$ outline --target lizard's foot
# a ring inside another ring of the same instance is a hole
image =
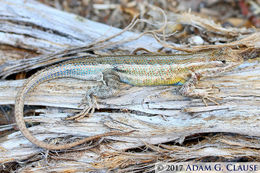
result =
[[[201,98],[206,107],[207,105],[208,107],[207,101],[211,102],[217,105],[221,105],[215,100],[221,100],[221,98],[214,95],[220,91],[218,87],[212,86],[211,88],[207,89],[198,89],[193,85],[185,85],[179,90],[181,94],[185,96],[192,97]]]
[[[207,104],[208,101],[213,103],[217,105],[221,105],[215,100],[221,100],[221,98],[216,96],[215,97],[216,92],[215,89],[211,88],[212,89],[201,90],[203,89],[195,89],[191,92],[188,95],[188,96],[201,98],[203,102],[206,105],[204,106],[208,106],[208,102]]]
[[[214,100],[222,99],[214,95],[220,91],[220,89],[213,85],[211,88],[207,89],[197,89],[196,86],[195,86],[199,79],[201,75],[202,74],[198,73],[191,72],[191,76],[189,80],[180,88],[179,92],[184,96],[192,97],[201,98],[206,107],[207,105],[208,107],[207,101],[209,101],[214,103],[217,105],[219,105],[220,104],[216,101]]]
[[[215,94],[220,92],[220,89],[217,87],[213,85],[212,84],[211,88],[203,90],[201,90],[198,92],[199,89],[194,89],[195,94],[194,95],[201,98],[203,102],[206,105],[204,106],[208,106],[207,101],[214,103],[217,105],[221,105],[215,100],[221,100],[222,98],[215,96],[214,96]]]
[[[66,120],[74,120],[76,121],[81,119],[85,117],[85,116],[88,117],[89,117],[94,113],[95,109],[94,107],[90,107],[88,106],[86,107],[79,113],[73,116],[66,118]]]
[[[207,95],[209,96],[201,96],[201,98],[203,102],[205,105],[206,106],[208,106],[207,101],[207,100],[211,102],[216,104],[217,105],[221,105],[216,101],[214,100],[220,100],[221,98],[215,96],[211,96]]]
[[[92,116],[95,110],[95,109],[99,109],[99,107],[95,96],[92,96],[90,99],[90,96],[88,96],[84,98],[83,99],[79,105],[79,107],[83,105],[85,105],[85,108],[79,113],[73,116],[66,118],[66,120],[76,120],[76,121],[81,119],[85,117],[89,117]],[[88,102],[88,104],[84,103],[85,100],[89,101]]]

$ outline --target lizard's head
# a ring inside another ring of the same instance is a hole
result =
[[[232,48],[222,48],[220,49],[214,50],[212,53],[212,55],[210,59],[212,61],[220,61],[225,64],[225,63],[234,62],[242,62],[242,58],[236,51],[231,49]]]

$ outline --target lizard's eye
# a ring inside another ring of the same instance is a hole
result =
[[[226,60],[224,60],[220,61],[224,64],[226,64]]]

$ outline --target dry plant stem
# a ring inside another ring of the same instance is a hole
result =
[[[192,48],[184,47],[178,47],[171,45],[170,44],[166,42],[166,39],[165,30],[167,26],[167,16],[164,11],[160,8],[153,6],[149,4],[145,3],[148,7],[154,10],[160,11],[163,15],[164,20],[163,23],[163,24],[159,29],[155,30],[148,31],[141,33],[138,37],[130,39],[125,40],[127,41],[117,42],[117,44],[121,44],[126,42],[135,40],[143,36],[144,35],[150,34],[164,47],[170,48],[176,50],[187,52],[189,53],[196,52],[207,49],[216,49],[228,47],[235,48],[238,46],[244,46],[251,47],[249,44],[257,42],[260,43],[260,39],[259,41],[260,36],[259,33],[256,33],[248,36],[248,38],[245,38],[241,40],[235,41],[232,43],[228,43],[220,45],[205,45],[193,46]],[[149,23],[149,22],[143,19],[139,19],[135,22],[142,22]],[[161,40],[158,36],[161,31],[162,33],[163,40]],[[216,25],[215,22],[214,25]]]
[[[98,46],[94,48],[102,49],[113,46],[122,44],[136,40],[137,40],[143,36],[149,34],[153,34],[162,32],[165,33],[165,29],[167,26],[167,16],[163,10],[161,8],[153,6],[154,5],[147,4],[148,7],[152,9],[156,10],[162,13],[164,19],[163,24],[159,29],[148,31],[142,33],[136,37],[130,38],[126,38],[126,39],[121,41],[113,42],[112,43],[101,46]],[[123,30],[124,32],[130,30],[136,25],[139,23],[143,22],[148,23],[146,20],[142,19],[139,19],[133,18],[137,20],[132,20],[132,22]],[[165,40],[165,36],[164,34],[164,38]]]
[[[106,38],[102,39],[90,44],[84,46],[76,47],[71,48],[56,52],[49,55],[40,55],[41,59],[49,59],[53,57],[57,58],[62,57],[68,56],[72,54],[76,54],[82,52],[86,52],[90,50],[97,50],[109,47],[111,47],[111,45],[118,45],[116,44],[108,44],[106,45],[102,44],[120,35],[128,30],[133,27],[134,24],[135,26],[137,16],[134,16],[134,17],[129,25],[124,29],[118,33],[115,34]],[[1,77],[2,79],[6,78],[9,74],[8,74]],[[95,57],[97,55],[87,54],[89,56]],[[70,56],[69,58],[71,58]]]

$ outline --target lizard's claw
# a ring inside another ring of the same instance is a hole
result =
[[[93,95],[90,99],[90,97],[86,97],[85,100],[83,97],[83,99],[79,105],[80,106],[85,105],[85,108],[79,113],[73,116],[66,118],[66,120],[76,120],[76,121],[81,119],[85,117],[85,116],[88,117],[92,116],[96,108],[99,109],[99,107],[97,103],[96,97],[94,96]],[[88,104],[87,104],[82,101],[87,100],[88,102]]]
[[[222,98],[211,96],[205,96],[200,98],[202,99],[202,100],[206,107],[207,105],[208,107],[207,101],[205,100],[207,100],[216,104],[217,105],[221,105],[216,101],[213,99],[220,99]]]
[[[186,85],[180,89],[181,94],[185,96],[201,98],[206,107],[207,105],[208,107],[207,101],[213,102],[214,104],[218,105],[220,104],[216,101],[214,100],[220,100],[221,98],[213,95],[217,94],[216,93],[220,91],[217,87],[213,86],[211,88],[207,89],[198,89],[194,87],[190,87],[189,85]]]
[[[200,96],[202,100],[206,107],[207,105],[208,107],[207,100],[211,102],[216,104],[217,105],[221,105],[216,101],[214,100],[221,100],[222,98],[215,96],[212,95],[215,94],[216,94],[216,88],[218,93],[220,90],[218,87],[213,86],[209,89],[204,90],[204,92],[202,92]]]

